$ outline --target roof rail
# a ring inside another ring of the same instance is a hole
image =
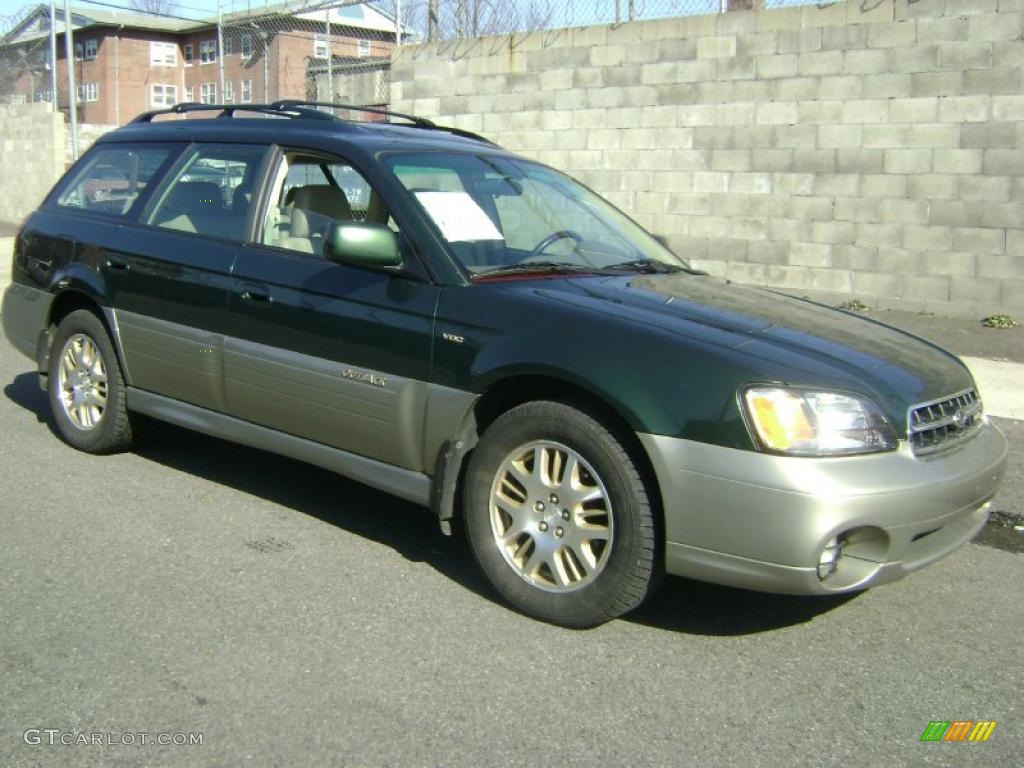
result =
[[[217,118],[232,118],[235,112],[246,112],[264,114],[269,116],[330,121],[349,122],[331,113],[321,111],[323,107],[371,113],[406,120],[411,123],[410,127],[444,132],[493,146],[499,146],[491,140],[472,132],[456,128],[438,125],[428,119],[376,107],[370,107],[328,102],[292,100],[281,100],[268,104],[205,104],[193,102],[183,102],[168,108],[145,112],[132,119],[132,123],[151,123],[153,118],[162,115],[182,115],[187,113],[209,111],[219,112]]]
[[[457,136],[481,142],[493,146],[497,146],[494,142],[478,134],[461,129],[439,125],[428,119],[408,114],[377,107],[360,106],[341,103],[312,101],[290,100],[278,100],[269,106],[283,109],[309,107],[323,107],[355,111],[394,117],[409,121],[413,127],[444,132]]]
[[[287,107],[277,104],[272,105],[264,104],[206,104],[191,102],[183,102],[168,108],[144,112],[133,119],[131,123],[145,123],[152,122],[153,118],[162,115],[181,115],[186,113],[208,111],[215,111],[219,112],[218,118],[232,118],[235,112],[250,112],[264,114],[278,117],[301,118],[324,120],[335,120],[333,116],[316,110]]]
[[[283,109],[299,107],[324,107],[377,114],[406,120],[418,126],[426,128],[436,128],[435,124],[430,120],[403,113],[393,111],[382,108],[362,106],[331,102],[309,101],[287,99],[273,102],[270,106]]]

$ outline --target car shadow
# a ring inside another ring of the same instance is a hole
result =
[[[428,510],[314,466],[149,419],[143,419],[142,439],[135,451],[136,455],[178,471],[191,474],[313,517],[342,530],[389,547],[411,561],[425,563],[463,587],[492,602],[502,604],[478,569],[463,535],[445,537],[440,533],[437,520]],[[763,594],[669,576],[655,595],[623,620],[686,634],[725,636],[757,633],[805,622],[846,602],[851,596],[813,598]],[[35,373],[22,373],[3,389],[9,401],[32,413],[56,435],[46,395],[39,389]]]
[[[643,605],[625,618],[630,621],[655,628],[695,635],[734,636],[759,633],[808,622],[835,609],[859,596],[860,592],[831,596],[802,596],[762,593],[669,576],[659,590]]]

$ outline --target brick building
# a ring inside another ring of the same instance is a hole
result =
[[[334,88],[335,100],[344,100],[349,93],[362,95],[367,105],[385,103],[386,93],[367,99],[366,88],[344,78],[357,78],[363,69],[377,70],[388,57],[395,40],[395,20],[364,3],[311,12],[289,12],[287,4],[262,8],[258,13],[226,15],[223,20],[221,51],[216,20],[197,21],[121,10],[77,7],[71,9],[79,120],[87,123],[122,124],[141,112],[188,101],[208,103],[247,103],[289,98],[308,99],[328,93],[317,82],[329,68],[338,72]],[[49,5],[41,5],[29,12],[0,42],[0,70],[8,74],[0,83],[0,98],[18,101],[51,101]],[[58,105],[67,109],[67,77],[63,12],[56,17]]]

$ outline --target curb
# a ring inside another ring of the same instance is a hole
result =
[[[1024,421],[1024,389],[1020,386],[1024,379],[1024,364],[965,356],[961,358],[968,367],[975,378],[987,415]]]

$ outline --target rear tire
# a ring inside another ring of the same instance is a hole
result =
[[[517,406],[490,424],[472,455],[466,476],[463,514],[469,541],[478,563],[496,590],[511,604],[531,616],[566,627],[581,628],[598,625],[640,606],[657,581],[657,530],[647,490],[632,458],[612,431],[592,416],[563,402],[539,401]]]
[[[105,327],[98,317],[88,310],[77,310],[66,316],[57,327],[50,353],[48,380],[48,395],[58,432],[69,445],[88,453],[105,454],[126,450],[132,445],[132,426],[126,407],[126,387],[113,344]]]

